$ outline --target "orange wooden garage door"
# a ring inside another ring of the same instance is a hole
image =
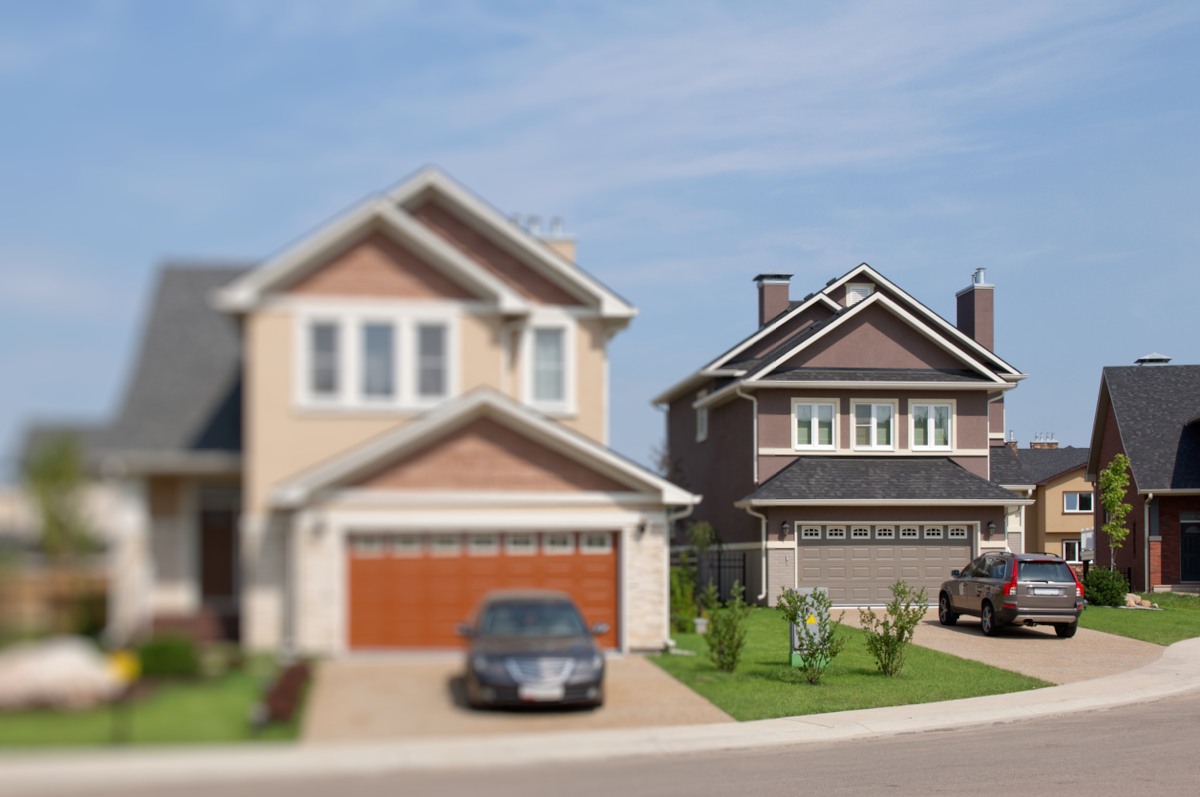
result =
[[[605,647],[617,647],[618,590],[617,557],[617,533],[574,532],[529,534],[351,534],[348,540],[349,644],[351,648],[383,648],[458,647],[463,642],[455,633],[455,624],[465,621],[481,597],[490,590],[505,588],[539,588],[561,590],[571,595],[589,625],[604,622],[611,630],[597,640]]]

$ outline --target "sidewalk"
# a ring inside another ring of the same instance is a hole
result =
[[[100,788],[119,791],[134,787],[299,779],[317,776],[361,775],[403,771],[506,767],[601,760],[634,756],[682,754],[837,741],[996,724],[1143,703],[1200,691],[1200,637],[1170,645],[1159,660],[1130,672],[1037,690],[936,703],[862,710],[740,723],[513,735],[345,745],[325,744],[116,751],[92,751],[81,753],[7,753],[0,757],[0,779],[6,795],[95,792]]]

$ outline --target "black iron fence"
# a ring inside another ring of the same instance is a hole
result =
[[[746,575],[745,552],[738,551],[710,550],[701,555],[694,551],[687,551],[691,562],[696,568],[697,574],[696,585],[701,590],[710,582],[716,584],[721,601],[729,600],[735,582],[746,588]],[[671,551],[671,566],[678,566],[681,562],[681,551]]]

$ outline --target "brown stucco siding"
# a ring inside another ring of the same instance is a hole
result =
[[[449,211],[431,199],[412,211],[412,215],[475,261],[493,273],[526,298],[545,304],[558,305],[581,305],[578,300],[456,217]]]
[[[1115,567],[1121,572],[1126,574],[1131,567],[1133,588],[1140,591],[1146,589],[1144,567],[1142,528],[1144,498],[1137,494],[1136,480],[1131,473],[1126,500],[1132,507],[1125,523],[1130,532],[1115,553]],[[1104,426],[1098,467],[1103,468],[1119,453],[1124,453],[1117,422],[1111,412],[1111,406],[1104,406],[1100,412]],[[1099,566],[1108,567],[1110,560],[1110,547],[1107,536],[1101,531],[1104,524],[1104,513],[1097,483],[1094,487],[1094,527],[1096,531],[1096,562]],[[1164,578],[1168,577],[1164,571]]]
[[[811,344],[785,363],[785,367],[837,368],[842,367],[867,368],[963,369],[967,366],[890,312],[877,305],[865,309]]]
[[[952,461],[959,465],[973,474],[987,480],[989,476],[988,457],[984,456],[976,457],[951,457]]]
[[[992,396],[999,395],[1002,397],[987,404],[987,429],[985,429],[985,438],[987,433],[994,432],[1000,434],[1005,433],[1005,414],[1003,394],[992,394]]]
[[[532,440],[490,419],[478,419],[371,475],[357,481],[354,486],[367,489],[433,490],[530,491],[562,492],[580,490],[621,492],[630,488]]]
[[[768,352],[784,340],[805,328],[814,322],[828,318],[834,313],[823,304],[814,304],[797,315],[788,322],[772,332],[748,348],[738,356],[754,358],[760,357]],[[731,362],[730,367],[737,364]]]
[[[289,289],[289,293],[301,295],[355,296],[424,299],[455,299],[468,300],[477,298],[385,234],[374,232],[316,268]]]

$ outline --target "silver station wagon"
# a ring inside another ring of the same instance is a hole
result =
[[[1006,551],[982,554],[960,572],[952,570],[952,579],[943,583],[940,589],[938,604],[939,621],[944,625],[953,626],[961,615],[978,616],[984,635],[995,636],[1006,625],[1053,625],[1058,636],[1064,638],[1074,637],[1085,604],[1082,586],[1068,564],[1059,557],[1048,554],[1013,554]]]

